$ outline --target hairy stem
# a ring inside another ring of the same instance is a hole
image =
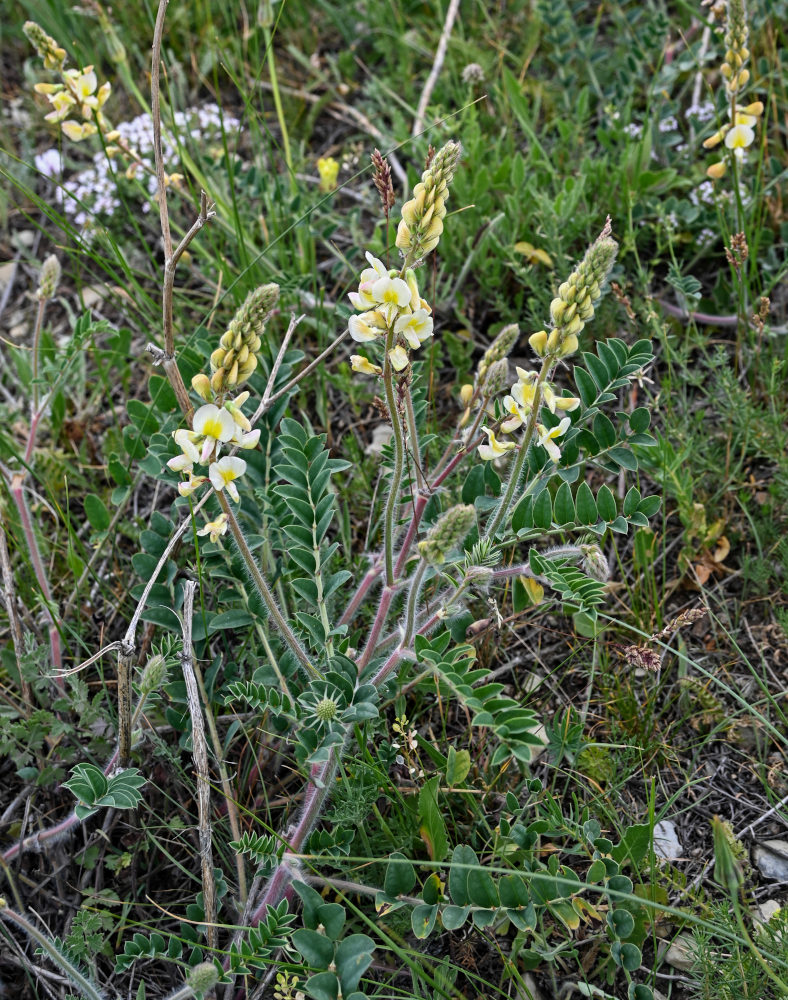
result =
[[[226,514],[231,532],[254,583],[282,637],[299,662],[311,677],[318,678],[322,675],[312,663],[307,653],[293,632],[278,606],[271,590],[258,568],[254,557],[247,544],[231,506],[223,491],[217,494],[223,512]]]
[[[541,400],[541,388],[553,364],[552,359],[546,357],[542,364],[535,387],[534,401],[523,438],[503,496],[485,528],[484,538],[492,538],[506,516],[520,483],[527,455],[533,436],[538,418]]]
[[[385,577],[387,586],[392,587],[395,579],[394,553],[400,492],[404,465],[405,442],[396,401],[396,397],[393,381],[394,375],[389,354],[394,345],[394,333],[393,327],[387,331],[383,378],[386,400],[393,429],[394,445],[394,466],[385,505],[384,520],[384,549]]]

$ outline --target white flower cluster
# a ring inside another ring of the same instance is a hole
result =
[[[117,190],[117,179],[110,159],[102,148],[92,157],[92,165],[76,172],[56,188],[56,199],[77,226],[85,226],[94,216],[110,216],[122,206]],[[165,171],[175,170],[179,163],[179,145],[174,136],[188,136],[203,143],[217,141],[225,133],[240,131],[240,122],[234,117],[221,111],[217,105],[211,104],[174,113],[172,131],[163,130],[162,142]],[[147,114],[142,114],[131,120],[119,123],[113,131],[124,145],[134,150],[151,169],[146,180],[146,186],[151,198],[155,197],[157,186],[154,167],[152,118]],[[50,148],[35,156],[35,168],[46,178],[63,179],[64,167],[58,148]],[[139,175],[140,167],[132,163],[128,172]],[[144,214],[150,211],[150,202],[146,201],[140,208]]]
[[[578,408],[581,400],[577,397],[557,395],[553,387],[547,381],[538,385],[538,373],[517,367],[518,381],[512,386],[511,393],[503,398],[503,408],[509,416],[501,423],[500,430],[501,434],[511,434],[526,423],[535,407],[545,404],[553,415],[558,411],[571,412]],[[536,423],[537,444],[545,449],[552,461],[557,463],[560,459],[560,450],[555,440],[564,435],[571,424],[570,417],[564,416],[556,427],[549,428],[540,423]],[[488,436],[488,444],[478,446],[479,457],[486,461],[491,461],[502,456],[515,448],[515,441],[499,441],[494,432],[484,425],[481,430]]]
[[[361,343],[375,342],[393,332],[398,342],[388,352],[390,363],[396,371],[403,371],[410,363],[405,344],[412,350],[416,350],[433,334],[433,321],[430,307],[420,295],[414,270],[408,268],[403,279],[397,269],[387,269],[381,261],[367,251],[366,258],[370,266],[362,271],[358,291],[348,294],[352,304],[361,313],[350,318],[348,326],[352,339]],[[352,369],[363,374],[381,374],[382,368],[360,355],[352,355],[351,360]]]
[[[241,499],[234,481],[246,472],[246,461],[235,456],[220,457],[222,446],[235,446],[244,449],[254,449],[259,441],[260,429],[252,430],[249,420],[242,412],[241,407],[249,397],[249,392],[244,392],[231,401],[227,400],[222,408],[213,403],[204,404],[194,413],[192,430],[183,428],[173,432],[173,437],[182,453],[166,463],[172,471],[188,474],[188,480],[179,483],[178,490],[181,496],[188,497],[209,479],[217,493],[225,489],[234,501]],[[202,535],[210,534],[212,542],[227,530],[227,518],[223,513],[215,522],[211,522],[197,533]],[[194,474],[194,465],[208,466],[208,477]]]

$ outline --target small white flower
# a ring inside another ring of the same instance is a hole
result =
[[[204,439],[200,460],[204,464],[208,462],[215,445],[228,442],[233,436],[236,425],[232,415],[224,408],[220,408],[214,404],[205,404],[195,412],[193,420],[194,433]]]
[[[373,298],[380,306],[389,324],[393,321],[398,312],[408,306],[411,296],[410,290],[406,282],[401,278],[385,276],[375,281],[370,290]]]
[[[234,435],[232,439],[232,443],[245,450],[249,450],[255,448],[258,444],[261,433],[259,428],[245,433],[240,426],[236,426]]]
[[[376,310],[372,310],[350,318],[348,324],[350,335],[357,342],[370,342],[383,335],[386,328],[386,320],[382,313]]]
[[[426,310],[419,308],[410,313],[402,315],[395,322],[395,332],[402,335],[413,350],[417,350],[425,340],[433,335],[433,319]]]
[[[190,497],[201,485],[207,481],[207,477],[203,476],[199,476],[195,477],[189,469],[189,477],[188,481],[183,481],[178,484],[178,492],[183,497]]]
[[[234,481],[245,473],[247,464],[244,460],[237,457],[227,456],[211,464],[209,468],[209,477],[214,489],[218,492],[226,488],[228,493],[235,502],[239,501],[240,497]]]

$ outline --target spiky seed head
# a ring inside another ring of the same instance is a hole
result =
[[[395,202],[395,197],[390,166],[385,158],[376,147],[371,155],[371,159],[374,169],[374,183],[380,197],[384,214],[388,217],[389,213]]]
[[[315,708],[315,713],[318,719],[322,722],[329,722],[335,718],[337,714],[337,705],[335,701],[328,696],[324,696],[317,704]]]
[[[61,266],[57,257],[53,254],[47,257],[42,266],[39,278],[39,285],[37,294],[38,300],[48,300],[53,298],[60,280],[61,274]]]
[[[423,558],[432,565],[438,565],[444,563],[450,552],[458,547],[468,534],[476,522],[476,513],[474,505],[458,505],[451,508],[439,518],[429,531],[426,538],[419,543],[418,548]]]
[[[257,355],[262,344],[261,335],[265,323],[276,306],[279,296],[279,286],[275,283],[269,283],[251,292],[236,313],[227,330],[220,339],[220,346],[211,354],[211,387],[215,393],[220,394],[237,388],[247,380],[257,367]]]

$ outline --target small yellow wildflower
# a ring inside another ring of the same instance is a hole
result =
[[[332,157],[318,158],[317,165],[320,181],[319,188],[321,192],[328,193],[336,189],[337,185],[337,180],[340,167],[339,162]]]
[[[491,430],[485,426],[480,429],[488,436],[488,445],[483,444],[478,446],[478,452],[481,459],[485,461],[491,461],[504,455],[515,448],[515,443],[511,441],[500,442]]]

